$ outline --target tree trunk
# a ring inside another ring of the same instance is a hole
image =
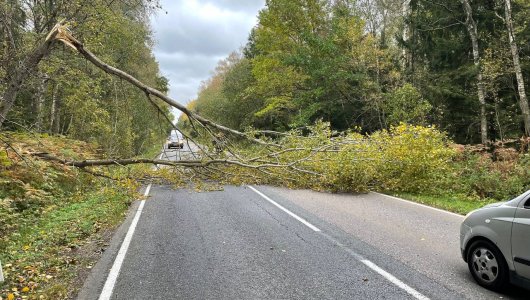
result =
[[[409,16],[411,12],[410,5],[411,0],[406,0],[403,2],[402,9],[403,27],[402,38],[404,43],[406,44],[408,41],[410,37],[410,30],[409,26],[406,22],[406,21]],[[404,45],[402,51],[402,66],[403,70],[406,70],[408,66],[409,60],[409,53],[406,45]]]
[[[516,76],[519,95],[519,103],[521,110],[523,118],[524,124],[524,133],[526,136],[530,136],[530,112],[529,105],[525,90],[525,85],[520,63],[518,46],[515,40],[515,38],[512,17],[511,0],[505,0],[505,23],[507,27],[511,52],[513,57],[514,71]]]
[[[463,6],[464,10],[466,14],[466,25],[472,44],[473,59],[475,67],[477,68],[477,89],[480,107],[480,122],[481,140],[482,144],[488,143],[487,123],[486,108],[485,91],[482,74],[479,50],[477,27],[472,15],[472,9],[469,0],[460,0]]]
[[[52,99],[50,113],[50,117],[49,132],[52,133],[54,132],[55,119],[56,115],[57,107],[57,102],[58,84],[56,84],[52,93]]]
[[[2,101],[0,104],[0,130],[9,113],[24,82],[31,76],[42,59],[44,57],[48,55],[54,42],[57,32],[53,31],[46,39],[43,43],[26,56],[26,57],[20,64],[16,64],[17,68],[10,74],[11,79],[9,81],[6,89],[2,97],[0,97]]]
[[[41,132],[43,123],[43,110],[45,99],[45,95],[48,78],[46,74],[43,74],[42,78],[37,88],[36,102],[35,105],[35,114],[36,118],[35,123],[36,130],[37,132]]]

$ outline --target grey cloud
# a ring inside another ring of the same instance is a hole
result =
[[[183,53],[175,53],[169,54],[165,53],[155,52],[155,55],[163,72],[179,74],[182,76],[182,79],[189,78],[202,78],[212,70],[212,66],[215,66],[219,60],[225,56],[217,56],[195,55]]]
[[[155,24],[154,29],[157,42],[157,48],[161,51],[169,53],[178,52],[211,54],[216,55],[225,54],[245,43],[247,39],[249,29],[254,25],[256,12],[245,13],[226,9],[225,7],[209,6],[204,7],[204,2],[196,1],[176,1],[167,7],[167,14],[161,14],[155,18]]]
[[[183,104],[187,104],[191,100],[195,99],[197,92],[197,88],[200,84],[202,80],[196,79],[191,81],[190,81],[185,84],[181,83],[170,83],[170,96],[174,99]]]
[[[190,100],[195,98],[201,83],[209,78],[218,61],[245,44],[250,30],[255,25],[257,12],[264,6],[266,0],[161,0],[162,7],[167,13],[161,12],[152,19],[152,28],[154,33],[155,45],[154,54],[159,63],[162,75],[169,79],[170,87],[170,96],[184,105]]]
[[[255,13],[264,6],[264,0],[207,0],[204,2],[210,3],[218,7],[222,7],[228,9],[236,11],[244,11],[250,13]]]
[[[242,32],[239,28],[244,28],[246,24],[217,24],[220,22],[204,23],[194,23],[190,20],[186,25],[186,20],[175,20],[173,25],[168,24],[157,31],[157,44],[159,51],[167,53],[181,52],[193,54],[223,55],[245,44],[248,36],[248,32]]]

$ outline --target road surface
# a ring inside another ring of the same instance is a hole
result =
[[[149,200],[135,204],[129,217],[117,233],[101,261],[97,264],[79,295],[79,299],[530,299],[530,292],[516,288],[502,295],[485,290],[475,284],[460,256],[458,242],[461,216],[433,209],[379,194],[341,195],[263,186],[251,187],[238,187],[228,186],[222,191],[199,193],[187,190],[174,190],[165,186],[152,186],[149,190]]]

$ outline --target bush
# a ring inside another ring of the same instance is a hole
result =
[[[473,197],[477,197],[483,199],[490,199],[500,201],[510,199],[523,192],[530,189],[530,156],[527,154],[520,156],[514,156],[509,160],[493,160],[488,154],[473,153],[466,151],[459,154],[456,161],[451,165],[452,171],[445,179],[444,183],[440,188],[446,192],[461,193]]]
[[[421,192],[433,189],[441,178],[447,175],[450,169],[449,165],[456,152],[447,145],[447,138],[445,134],[432,127],[415,126],[402,124],[394,127],[387,131],[382,131],[372,134],[367,141],[371,146],[375,161],[375,177],[381,189],[390,191],[403,192]]]
[[[291,174],[284,178],[279,174],[280,179],[267,182],[284,184],[288,181],[290,186],[345,192],[365,192],[371,189],[404,192],[416,192],[432,189],[440,178],[446,176],[450,169],[449,165],[455,153],[453,149],[447,146],[447,138],[445,134],[432,127],[426,127],[401,124],[388,130],[379,131],[367,136],[354,132],[341,134],[330,131],[329,124],[320,122],[309,128],[309,134],[304,136],[299,132],[293,132],[282,141],[282,145],[288,148],[296,148],[309,149],[305,151],[290,152],[281,155],[281,161],[287,164],[294,161],[303,160],[299,167],[321,174],[317,179],[306,174],[295,177]],[[310,149],[320,149],[312,153]]]

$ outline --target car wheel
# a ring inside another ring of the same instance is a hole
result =
[[[470,247],[467,254],[467,259],[470,272],[479,285],[494,291],[501,291],[507,286],[509,277],[507,264],[501,252],[495,245],[488,241],[484,240],[480,240],[474,242]]]

